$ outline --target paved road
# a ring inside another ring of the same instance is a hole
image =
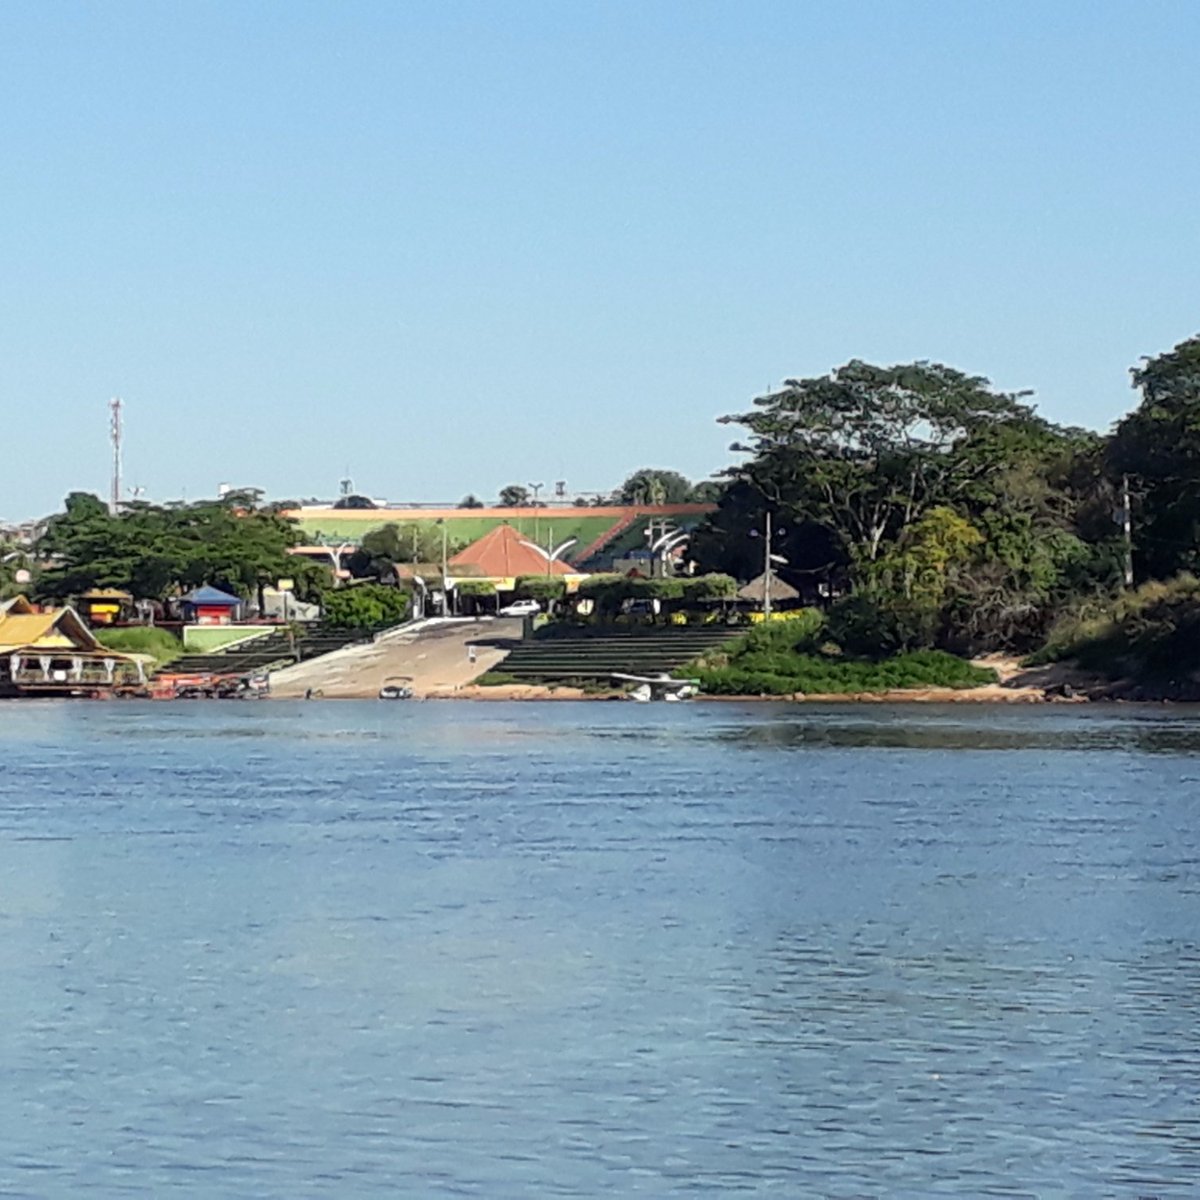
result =
[[[434,624],[414,631],[398,631],[370,645],[352,647],[271,674],[271,694],[278,698],[302,698],[310,689],[328,698],[374,698],[385,684],[411,680],[411,685],[418,696],[451,693],[500,663],[508,653],[506,646],[493,644],[521,638],[522,623],[518,618]],[[470,662],[468,646],[476,644],[476,662]]]

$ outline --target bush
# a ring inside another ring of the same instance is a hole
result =
[[[1187,573],[1172,580],[1149,582],[1112,602],[1098,613],[1070,613],[1055,623],[1044,647],[1029,658],[1029,665],[1072,658],[1085,668],[1116,678],[1126,677],[1156,681],[1185,679],[1200,671],[1200,581]]]
[[[848,654],[870,657],[881,657],[895,653],[905,647],[905,640],[895,609],[884,605],[869,593],[859,592],[840,600],[830,609],[827,620],[829,637]]]
[[[335,628],[367,631],[401,623],[408,614],[410,599],[408,593],[380,584],[364,584],[330,591],[325,597],[322,616],[325,623]]]
[[[713,694],[735,695],[844,694],[935,687],[967,688],[995,682],[995,673],[941,651],[916,651],[879,661],[850,661],[817,655],[758,651],[739,656],[727,666],[698,671],[703,691]]]
[[[157,666],[166,664],[181,656],[185,652],[181,641],[166,630],[151,626],[128,627],[93,630],[98,640],[105,648],[123,653],[152,655]]]
[[[561,577],[531,576],[518,576],[515,582],[515,594],[517,598],[534,599],[544,606],[548,606],[562,599],[566,593],[566,583]]]

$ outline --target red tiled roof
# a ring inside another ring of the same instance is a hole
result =
[[[534,548],[510,525],[502,523],[450,559],[450,567],[476,567],[484,578],[506,578],[524,575],[540,575],[567,576],[581,574],[557,560],[547,565],[545,555]]]

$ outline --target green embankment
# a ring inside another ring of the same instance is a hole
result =
[[[552,541],[556,544],[570,537],[578,538],[577,550],[583,550],[616,523],[612,516],[590,517],[557,517],[551,512],[536,521],[531,517],[514,518],[508,521],[524,537],[534,538],[536,523],[538,540],[543,544]],[[439,527],[435,521],[418,517],[398,518],[394,515],[378,518],[351,519],[321,515],[297,518],[305,537],[359,541],[365,534],[388,524],[416,525],[423,530],[437,531]],[[450,542],[463,545],[476,540],[500,524],[505,523],[502,518],[450,517],[446,523]]]
[[[1162,694],[1192,698],[1200,692],[1200,580],[1183,573],[1170,581],[1154,581],[1095,609],[1065,614],[1053,627],[1044,647],[1025,661],[1031,666],[1060,661],[1073,661],[1081,667],[1114,680],[1128,680],[1154,688]]]
[[[185,650],[181,642],[168,631],[155,627],[130,627],[114,629],[102,629],[94,631],[98,640],[106,648],[123,653],[134,654],[145,654],[153,656],[157,667],[181,657]]]
[[[258,629],[235,626],[210,626],[191,625],[183,627],[183,643],[189,653],[210,653],[243,641],[248,641],[268,635],[272,632],[271,626]]]
[[[823,622],[820,614],[808,609],[791,620],[774,622],[756,627],[732,645],[691,665],[688,671],[700,680],[702,692],[718,695],[854,694],[937,687],[963,689],[997,682],[995,672],[939,650],[912,651],[877,660],[852,658],[841,654],[837,647],[822,642]]]

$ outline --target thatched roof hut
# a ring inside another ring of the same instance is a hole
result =
[[[775,572],[770,571],[770,596],[773,604],[791,602],[801,600],[801,594],[797,589],[780,578]],[[737,593],[738,599],[762,606],[765,602],[767,576],[765,572],[743,586]]]

